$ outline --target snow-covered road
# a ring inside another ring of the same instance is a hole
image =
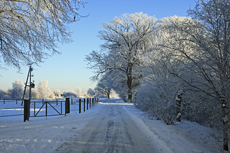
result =
[[[108,102],[100,103],[89,110],[80,114],[69,114],[65,116],[42,118],[31,118],[29,122],[15,121],[0,121],[0,153],[7,153],[60,153],[72,152],[81,153],[111,153],[115,152],[120,153],[136,153],[140,152],[147,153],[168,153],[173,152],[177,153],[192,152],[198,153],[205,152],[211,153],[214,148],[214,150],[218,147],[210,148],[214,145],[206,140],[209,136],[208,129],[197,124],[189,122],[185,122],[177,125],[169,126],[166,125],[160,121],[147,119],[149,118],[144,115],[145,113],[135,108],[135,106],[129,103],[112,101]]]
[[[76,136],[62,144],[57,150],[59,152],[66,152],[73,153],[71,152],[88,153],[111,153],[115,152],[120,153],[141,153],[141,152],[145,153],[162,152],[160,151],[167,152],[172,152],[168,148],[158,143],[154,143],[151,138],[148,134],[148,129],[143,128],[140,124],[136,124],[124,108],[125,103],[105,103],[103,108],[101,109],[99,113],[94,116],[83,129],[76,133]]]

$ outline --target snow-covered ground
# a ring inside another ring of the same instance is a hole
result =
[[[89,122],[101,116],[100,111],[105,108],[104,106],[109,103],[111,104],[111,100],[110,102],[101,102],[85,112],[79,114],[77,110],[70,113],[65,116],[54,116],[30,118],[30,122],[23,122],[23,116],[0,117],[0,153],[31,153],[54,152],[61,146],[70,140],[76,137],[78,132],[84,129]],[[146,113],[139,110],[132,104],[128,103],[124,103],[121,101],[113,100],[113,105],[120,105],[122,108],[130,117],[140,130],[144,132],[151,139],[153,144],[157,144],[165,148],[162,150],[167,150],[171,152],[180,153],[212,153],[221,152],[221,143],[218,143],[212,136],[213,133],[211,129],[192,122],[184,121],[174,125],[167,125],[161,121],[150,118]],[[11,109],[11,114],[18,113],[18,109]],[[3,108],[2,104],[0,108]],[[0,110],[0,113],[4,110]]]

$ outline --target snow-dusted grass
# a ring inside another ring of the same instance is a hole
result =
[[[128,112],[129,115],[138,127],[148,135],[152,139],[153,143],[163,145],[165,150],[169,150],[170,152],[181,153],[215,153],[220,152],[221,144],[216,142],[216,141],[212,136],[212,129],[205,127],[193,122],[183,121],[174,125],[166,125],[163,121],[152,119],[144,112],[136,108],[133,104],[120,101],[114,99],[107,101],[101,102],[85,112],[79,114],[78,111],[73,111],[65,116],[55,116],[31,118],[29,122],[23,122],[23,116],[17,116],[0,118],[0,153],[16,153],[24,152],[22,153],[45,152],[55,152],[56,148],[66,142],[70,139],[75,137],[75,133],[81,130],[90,120],[100,116],[100,110],[106,105],[121,105],[124,110]],[[10,110],[13,112],[17,112],[16,108],[15,110]]]

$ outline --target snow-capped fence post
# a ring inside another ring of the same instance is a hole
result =
[[[84,99],[84,113],[85,111],[85,97]]]
[[[90,109],[91,107],[91,97],[90,99]]]
[[[66,98],[65,105],[65,114],[70,113],[70,98]]]
[[[56,99],[56,105],[58,105],[58,99]]]
[[[87,110],[88,110],[89,98],[87,98]]]
[[[81,99],[79,99],[79,115],[81,112]]]
[[[221,99],[222,110],[222,114],[223,130],[223,150],[228,151],[228,119],[227,110],[226,101],[224,96],[222,96]]]
[[[181,122],[181,105],[182,95],[182,91],[179,91],[176,97],[176,113],[177,115],[176,120],[177,122]]]
[[[94,98],[92,98],[92,106],[94,106]]]
[[[24,100],[24,123],[27,119],[29,122],[30,110],[30,100]]]

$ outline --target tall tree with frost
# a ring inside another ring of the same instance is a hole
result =
[[[211,0],[207,2],[203,1],[198,2],[194,10],[189,10],[188,12],[192,17],[201,21],[207,34],[206,35],[206,42],[200,41],[196,41],[198,45],[202,48],[207,55],[209,62],[204,65],[211,70],[209,75],[205,74],[206,71],[202,68],[203,72],[203,76],[207,77],[207,81],[212,82],[208,84],[212,87],[215,97],[220,103],[222,107],[222,112],[223,134],[223,149],[229,151],[228,144],[229,115],[230,101],[230,94],[229,96],[230,90],[230,0]],[[215,78],[215,83],[213,79],[211,78]]]
[[[107,96],[108,99],[110,99],[111,91],[112,93],[113,84],[113,80],[109,77],[105,75],[98,81],[98,82],[94,90],[95,90],[96,94],[99,95],[103,95]]]
[[[168,29],[168,34],[165,38],[165,40],[160,46],[172,51],[168,55],[168,57],[174,57],[174,59],[184,65],[184,69],[180,69],[183,71],[185,70],[198,75],[200,80],[191,81],[191,78],[186,78],[181,75],[182,73],[178,71],[169,71],[173,74],[198,91],[201,91],[212,97],[218,101],[222,109],[220,112],[222,112],[223,141],[223,149],[228,151],[228,131],[229,127],[228,123],[230,98],[230,27],[230,4],[229,0],[215,0],[203,1],[197,1],[195,8],[187,12],[196,20],[189,18],[184,18],[183,20],[177,19],[172,22],[171,21],[164,27],[167,32]]]
[[[90,88],[87,90],[87,94],[91,96],[94,96],[95,95],[95,91],[91,88]]]
[[[40,99],[44,99],[49,98],[49,97],[51,93],[51,91],[48,85],[48,81],[47,80],[45,81],[40,81],[38,87],[39,97]]]
[[[121,18],[116,17],[109,23],[104,23],[103,26],[104,30],[99,31],[99,37],[106,42],[101,45],[103,51],[109,51],[106,53],[99,53],[93,50],[86,58],[90,65],[91,64],[89,68],[96,70],[93,79],[94,80],[98,79],[99,76],[105,73],[110,73],[113,71],[119,71],[125,74],[126,80],[126,85],[128,89],[127,93],[129,101],[132,101],[133,89],[133,81],[136,76],[140,74],[135,71],[141,64],[141,56],[144,52],[148,50],[148,44],[151,38],[154,31],[157,20],[156,18],[148,16],[140,12],[141,13],[129,14],[124,14]]]
[[[82,92],[81,88],[77,88],[77,89],[76,93],[77,97],[81,97],[82,93]]]
[[[18,68],[20,68],[21,63],[38,63],[40,62],[49,55],[56,53],[60,53],[57,50],[57,42],[64,43],[70,42],[70,33],[68,28],[66,24],[79,20],[80,16],[79,11],[80,6],[84,6],[84,3],[80,0],[1,0],[0,3],[0,56],[5,64],[12,65]]]
[[[19,81],[18,79],[13,83],[12,84],[12,90],[10,90],[12,95],[12,98],[21,98],[23,93],[23,88],[22,81]]]
[[[54,93],[56,97],[57,98],[61,98],[61,94],[62,94],[60,90],[58,88]]]

